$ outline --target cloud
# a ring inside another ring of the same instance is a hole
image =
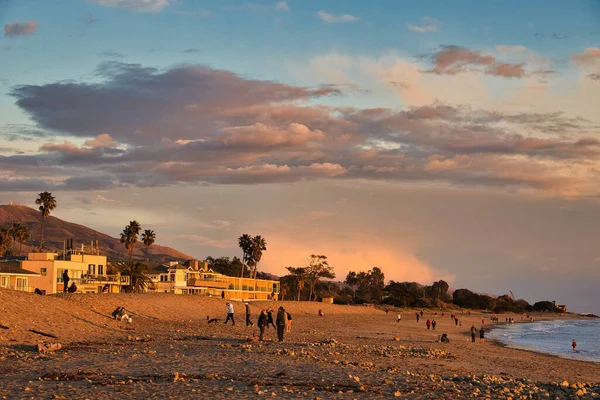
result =
[[[101,64],[98,71],[102,79],[92,82],[61,82],[13,87],[11,93],[17,104],[37,125],[36,130],[61,135],[62,142],[52,141],[41,144],[39,153],[0,156],[0,170],[12,171],[13,180],[42,180],[55,187],[115,187],[124,186],[153,187],[179,184],[200,185],[272,183],[355,179],[404,183],[411,182],[465,186],[491,190],[502,189],[568,197],[600,195],[600,143],[597,139],[598,123],[558,112],[510,112],[437,102],[400,108],[360,108],[319,104],[319,98],[341,92],[336,86],[305,87],[247,78],[226,71],[191,65],[160,70],[139,65],[114,63]],[[440,75],[423,73],[418,65],[397,63],[387,69],[379,65],[363,64],[364,68],[387,82],[398,74],[409,82],[401,91],[424,90],[418,78],[451,79]],[[70,180],[83,174],[93,175],[95,180]],[[426,95],[421,101],[433,101],[434,96]]]
[[[575,53],[571,55],[571,60],[586,66],[593,65],[600,61],[600,48],[589,47],[584,50],[584,51],[579,53]]]
[[[349,14],[337,15],[331,14],[324,11],[318,11],[316,14],[323,22],[328,23],[349,23],[356,22],[360,20],[358,17]]]
[[[118,144],[114,141],[112,139],[110,135],[106,133],[99,135],[92,139],[89,139],[84,142],[84,146],[94,148],[116,147]]]
[[[419,25],[407,24],[407,29],[412,30],[410,31],[421,33],[434,32],[438,30],[440,25],[439,21],[437,19],[428,17],[423,17],[422,20],[425,25]]]
[[[286,1],[278,1],[275,6],[275,9],[278,11],[282,11],[286,12],[290,11],[290,8]]]
[[[199,224],[200,227],[210,229],[223,229],[231,227],[234,223],[233,221],[223,220],[214,220],[208,223],[203,223]]]
[[[524,63],[515,64],[500,62],[493,56],[484,53],[480,51],[453,45],[447,45],[442,47],[439,51],[434,54],[433,59],[434,67],[429,72],[442,75],[445,74],[453,75],[470,71],[477,70],[476,67],[485,67],[484,72],[485,74],[508,78],[522,78],[525,74]]]
[[[173,0],[89,0],[92,2],[101,6],[112,7],[125,8],[130,9],[137,12],[157,12],[168,6],[169,4],[173,3]]]
[[[38,26],[37,22],[31,21],[32,22],[22,23],[18,22],[10,23],[6,23],[4,26],[4,36],[7,37],[12,38],[20,36],[24,36],[31,35],[37,30]]]

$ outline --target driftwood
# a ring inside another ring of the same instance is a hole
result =
[[[7,330],[10,329],[9,327],[4,325],[0,324],[0,328],[3,329]]]
[[[58,337],[52,334],[42,332],[37,330],[31,329],[29,329],[29,331],[43,336],[52,338],[56,338]]]

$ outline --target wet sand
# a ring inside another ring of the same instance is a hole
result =
[[[502,347],[488,337],[485,343],[471,343],[468,331],[472,324],[479,328],[483,317],[487,328],[491,327],[488,317],[478,313],[459,316],[462,326],[455,326],[446,311],[444,318],[427,311],[419,324],[415,322],[414,310],[402,310],[403,320],[397,324],[396,313],[360,306],[341,306],[303,302],[251,303],[252,319],[256,322],[260,308],[284,306],[293,316],[292,332],[287,334],[285,343],[277,343],[274,329],[267,330],[267,341],[260,343],[248,342],[248,338],[258,334],[258,328],[245,326],[243,304],[235,303],[237,325],[224,325],[226,303],[221,299],[163,294],[77,295],[43,296],[0,290],[0,324],[10,329],[0,329],[0,398],[68,399],[161,398],[204,397],[238,399],[263,397],[343,399],[404,398],[545,398],[600,397],[600,365]],[[119,305],[133,312],[133,324],[112,320],[110,314]],[[36,349],[37,343],[54,341],[64,345],[60,351],[41,356]],[[434,317],[438,323],[435,331],[426,330],[425,321]],[[446,332],[451,342],[447,344],[437,343],[437,337]],[[221,319],[217,324],[207,324],[207,316]],[[42,336],[29,329],[55,335],[57,339]],[[323,309],[326,316],[318,317],[318,309]],[[513,316],[520,323],[520,316]]]

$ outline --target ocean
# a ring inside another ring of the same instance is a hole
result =
[[[595,362],[600,363],[600,319],[574,320],[546,321],[509,324],[493,329],[490,333],[490,337],[501,341],[510,347],[552,354],[564,358]],[[574,338],[577,343],[577,349],[574,353],[571,345]]]

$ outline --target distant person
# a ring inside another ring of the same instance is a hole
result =
[[[34,293],[39,295],[43,295],[43,292],[38,288],[36,288],[34,292]]]
[[[275,292],[272,292],[271,294],[271,298],[274,302],[275,301],[277,300],[276,296],[277,297]]]
[[[254,326],[254,324],[251,320],[251,313],[248,302],[243,303],[245,304],[246,320],[246,326]]]
[[[485,324],[485,319],[482,318],[481,322],[482,320],[482,325]]]
[[[320,317],[324,316],[324,313],[322,309],[320,309],[318,310],[318,314]]]
[[[225,299],[225,293],[223,289],[221,293],[221,298],[224,299]]]
[[[424,313],[423,312],[421,309],[420,314],[421,318],[422,317]]]
[[[386,308],[385,311],[386,315],[387,314],[389,313],[389,309]]]
[[[443,318],[445,314],[443,311],[441,314],[442,319]]]
[[[109,293],[109,285],[107,284],[105,284],[102,289],[102,293]]]
[[[573,351],[576,351],[577,344],[575,339],[573,339],[572,344]]]
[[[69,285],[68,284],[70,280],[68,273],[68,270],[64,270],[63,274],[62,275],[64,288],[63,289],[64,292],[66,293],[68,290]]]
[[[476,329],[473,324],[470,330],[471,333],[471,337],[472,343],[475,343],[476,339],[477,329]]]
[[[431,321],[428,319],[426,322],[427,331],[428,330],[430,330],[431,325]]]
[[[432,329],[433,330],[437,329],[436,328],[436,324],[438,323],[434,320],[433,319],[431,323]]]
[[[419,322],[420,316],[418,312],[416,313],[415,313],[417,324]]]
[[[276,328],[275,323],[274,325],[273,310],[269,307],[267,310],[267,327],[268,329],[269,325],[273,326],[273,328]]]
[[[284,342],[284,334],[287,323],[287,314],[283,306],[280,306],[278,310],[277,317],[276,316],[278,342]]]
[[[227,315],[226,319],[224,323],[225,325],[230,319],[232,322],[232,326],[236,325],[235,324],[234,317],[234,310],[233,305],[229,302],[226,303],[227,309]]]
[[[480,343],[484,343],[485,341],[485,332],[483,327],[482,326],[479,332],[480,339]]]
[[[458,322],[459,322],[458,318],[455,317],[454,322],[455,320],[455,325],[458,326]]]
[[[117,307],[113,312],[112,314],[113,318],[119,320],[123,321],[124,320],[128,322],[128,323],[132,323],[132,317],[128,316],[124,307]]]
[[[402,315],[399,313],[397,316],[397,322],[399,323],[402,319]]]
[[[449,344],[450,342],[448,337],[446,333],[445,333],[441,335],[440,341],[443,343],[447,343]]]
[[[267,325],[267,314],[265,309],[262,309],[257,322],[260,331],[260,335],[259,339],[262,343],[264,336],[265,328]]]
[[[291,314],[288,312],[286,312],[287,316],[287,319],[286,332],[290,333],[291,332],[292,318]]]
[[[67,288],[68,293],[75,293],[77,291],[77,287],[74,281],[69,287],[68,290]]]

